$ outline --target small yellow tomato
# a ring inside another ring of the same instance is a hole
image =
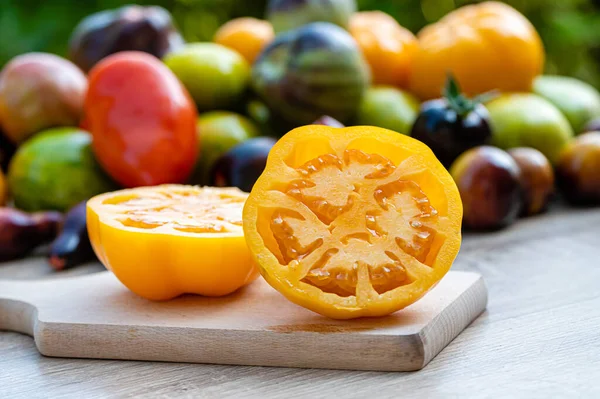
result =
[[[417,39],[411,32],[403,27],[391,16],[381,11],[367,11],[356,13],[351,17],[349,31],[357,42],[371,68],[373,83],[393,85],[405,88],[408,84],[409,73],[412,67],[414,56],[418,49]]]
[[[265,45],[272,41],[274,37],[273,26],[267,21],[249,17],[244,17],[231,20],[220,27],[216,33],[214,38],[214,42],[230,48],[240,53],[249,63],[253,63]]]
[[[541,73],[544,65],[544,49],[540,37],[531,23],[515,9],[503,3],[490,1],[474,5],[465,6],[452,12],[436,23],[424,28],[418,35],[420,49],[415,57],[410,80],[410,90],[423,100],[440,97],[447,74],[450,72],[456,77],[465,93],[471,96],[495,89],[509,92],[530,91],[535,77]]]
[[[87,221],[90,240],[96,254],[103,264],[131,291],[145,298],[153,300],[167,300],[186,293],[213,296],[226,295],[251,282],[259,275],[245,242],[242,225],[242,209],[248,195],[235,188],[202,188],[179,185],[162,185],[124,190],[103,194],[90,199],[87,204]]]

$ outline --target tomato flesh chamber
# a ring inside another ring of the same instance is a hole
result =
[[[160,227],[169,228],[177,231],[191,233],[212,233],[239,232],[242,228],[242,210],[245,198],[222,193],[202,191],[196,192],[190,190],[177,192],[156,190],[145,192],[141,195],[125,195],[121,197],[112,197],[104,201],[104,205],[110,208],[117,220],[125,226],[141,229],[156,229]]]
[[[259,212],[268,215],[270,232],[259,230],[267,247],[298,281],[318,288],[322,291],[344,297],[355,296],[359,302],[409,284],[432,271],[432,263],[443,239],[437,228],[441,218],[419,185],[388,159],[378,154],[369,154],[357,149],[345,149],[341,155],[328,153],[319,156],[294,169],[295,178],[284,182],[276,182],[272,187],[276,198],[282,198],[271,206],[264,204],[259,207]]]

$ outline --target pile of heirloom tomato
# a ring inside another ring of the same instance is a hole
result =
[[[240,188],[225,195],[235,204],[242,192],[250,192],[267,164],[267,157],[279,138],[295,127],[325,125],[334,131],[345,126],[374,126],[412,137],[427,145],[456,182],[464,210],[462,225],[472,230],[491,230],[508,226],[520,217],[542,213],[555,196],[573,204],[600,204],[600,93],[590,85],[570,77],[543,75],[544,47],[534,27],[522,14],[504,3],[488,2],[461,7],[414,35],[380,10],[357,12],[355,1],[309,1],[271,0],[264,19],[240,18],[227,22],[217,30],[213,42],[186,43],[165,8],[132,5],[87,16],[73,29],[67,58],[45,53],[30,53],[17,56],[5,65],[0,75],[0,118],[1,134],[0,211],[0,261],[22,258],[38,247],[48,247],[48,260],[55,269],[64,269],[94,259],[86,219],[86,201],[95,196],[121,189],[172,184]],[[161,220],[189,214],[158,206],[162,200],[190,194],[148,191],[148,198],[129,201],[125,226],[156,228]],[[207,192],[207,210],[218,221],[235,225],[226,211],[210,208],[212,192]],[[158,215],[154,225],[144,218],[143,206],[152,207]],[[302,256],[304,245],[292,255],[281,252],[280,258],[288,261]],[[346,153],[366,164],[376,162],[357,153]],[[315,213],[326,223],[334,210]],[[286,229],[277,223],[284,219],[273,216],[272,228]],[[330,289],[344,297],[343,286]],[[179,231],[192,231],[181,221]],[[305,173],[311,174],[318,166],[312,165]],[[298,182],[294,194],[304,190]]]

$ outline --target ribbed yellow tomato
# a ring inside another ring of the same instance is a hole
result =
[[[97,196],[87,202],[87,219],[89,236],[93,247],[99,259],[129,289],[140,296],[153,300],[167,300],[186,293],[214,296],[226,295],[251,282],[259,275],[246,246],[242,228],[242,208],[248,195],[235,188],[202,188],[178,185],[162,185],[117,191]]]
[[[408,30],[399,25],[393,17],[381,11],[366,11],[357,13],[351,17],[349,30],[361,49],[371,69],[373,84],[387,84],[406,88],[410,71],[413,65],[413,58],[418,49],[417,38]]]
[[[311,125],[295,129],[282,137],[270,152],[265,170],[255,184],[244,208],[244,231],[248,245],[255,258],[266,281],[292,301],[311,310],[333,318],[346,319],[364,316],[382,316],[403,308],[415,302],[433,287],[449,270],[459,250],[461,238],[462,205],[457,187],[449,174],[427,146],[412,138],[386,129],[363,126],[344,128]]]
[[[515,9],[503,3],[491,1],[462,7],[444,17],[438,22],[424,28],[418,35],[420,49],[415,56],[410,81],[410,88],[420,99],[428,99],[440,97],[447,74],[451,71],[458,80],[464,92],[469,95],[475,95],[494,89],[508,92],[513,91],[531,91],[534,78],[542,72],[544,61],[544,50],[540,37],[531,23]]]

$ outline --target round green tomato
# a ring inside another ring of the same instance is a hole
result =
[[[236,145],[250,138],[260,135],[260,129],[249,119],[236,113],[225,111],[213,111],[203,114],[198,118],[197,127],[200,145],[200,155],[196,170],[193,179],[193,183],[198,184],[207,184],[208,180],[208,175],[213,164],[220,156]]]
[[[532,147],[543,153],[553,165],[557,162],[561,151],[574,135],[573,131],[566,117],[551,103],[538,95],[526,93],[505,94],[485,105],[489,111],[492,129],[492,144],[505,150],[517,147]]]
[[[584,126],[591,120],[600,116],[600,93],[592,86],[584,82],[571,77],[555,76],[539,76],[534,83],[534,92],[545,98],[556,106],[567,118],[576,135],[584,132]]]
[[[45,210],[66,211],[74,205],[95,195],[105,192],[115,190],[116,186],[101,169],[94,157],[91,146],[92,136],[85,131],[74,128],[57,128],[43,131],[24,143],[17,151],[9,166],[8,179],[9,189],[12,195],[16,207],[31,212]]]
[[[418,114],[420,102],[414,96],[409,93],[390,86],[377,86],[369,89],[364,96],[359,109],[357,120],[357,124],[362,125],[370,125],[389,129],[406,135],[410,134],[411,128]]]
[[[189,92],[196,103],[199,111],[203,111],[229,107],[237,103],[243,96],[249,83],[250,68],[246,60],[237,52],[221,45],[213,43],[193,43],[185,46],[181,49],[171,53],[164,58],[165,64],[174,72]]]

